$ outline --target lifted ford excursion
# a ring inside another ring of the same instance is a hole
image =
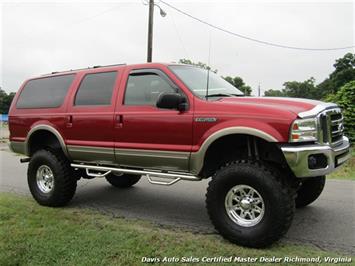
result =
[[[311,100],[286,98],[243,97],[243,93],[212,72],[186,65],[149,63],[137,65],[118,65],[52,73],[26,81],[15,96],[9,113],[10,147],[14,152],[26,155],[21,161],[28,162],[28,185],[33,196],[39,204],[49,206],[63,206],[73,198],[79,178],[104,177],[113,187],[128,188],[137,183],[141,177],[146,177],[150,183],[160,185],[171,185],[181,180],[194,181],[211,178],[206,195],[206,204],[209,216],[217,231],[227,239],[238,244],[253,247],[261,247],[269,245],[286,233],[292,222],[295,207],[302,207],[311,203],[319,197],[325,184],[325,176],[335,170],[349,158],[349,141],[343,134],[343,118],[338,105]]]

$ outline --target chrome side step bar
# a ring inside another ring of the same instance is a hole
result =
[[[99,166],[83,164],[78,164],[72,163],[71,166],[75,168],[85,169],[88,176],[93,177],[104,177],[111,173],[111,172],[125,174],[133,174],[146,176],[151,184],[162,185],[169,186],[174,184],[181,180],[195,181],[199,181],[202,179],[194,175],[171,172],[161,172],[149,170],[141,170],[121,168],[109,167],[103,166]],[[170,181],[161,181],[155,180],[152,178],[173,179]],[[90,172],[91,171],[97,171],[96,173]]]

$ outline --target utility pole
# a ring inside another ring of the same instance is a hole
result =
[[[154,8],[154,0],[149,0],[149,13],[148,30],[148,39],[147,56],[147,62],[152,62],[152,50],[153,32],[153,26]]]
[[[260,91],[261,93],[260,88],[260,84],[259,82],[258,89],[258,97],[260,97]]]

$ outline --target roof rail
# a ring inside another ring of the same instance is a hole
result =
[[[61,71],[55,71],[48,74],[42,74],[45,75],[57,74],[59,73],[75,71],[83,70],[96,69],[96,68],[109,67],[124,65],[126,65],[126,63],[121,63],[119,64],[104,65],[100,66],[102,65],[96,65],[92,67],[83,68],[73,69]]]

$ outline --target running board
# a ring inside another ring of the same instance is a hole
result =
[[[155,171],[130,169],[100,166],[81,164],[71,164],[72,167],[75,168],[85,169],[88,176],[95,177],[104,177],[112,172],[116,173],[127,174],[133,174],[146,176],[151,184],[162,185],[168,186],[176,183],[181,180],[195,181],[199,181],[202,179],[193,175],[188,174],[184,174],[172,172],[167,172],[167,173]],[[173,179],[170,181],[159,181],[152,179],[154,178]],[[96,173],[90,172],[91,171],[97,171]]]

